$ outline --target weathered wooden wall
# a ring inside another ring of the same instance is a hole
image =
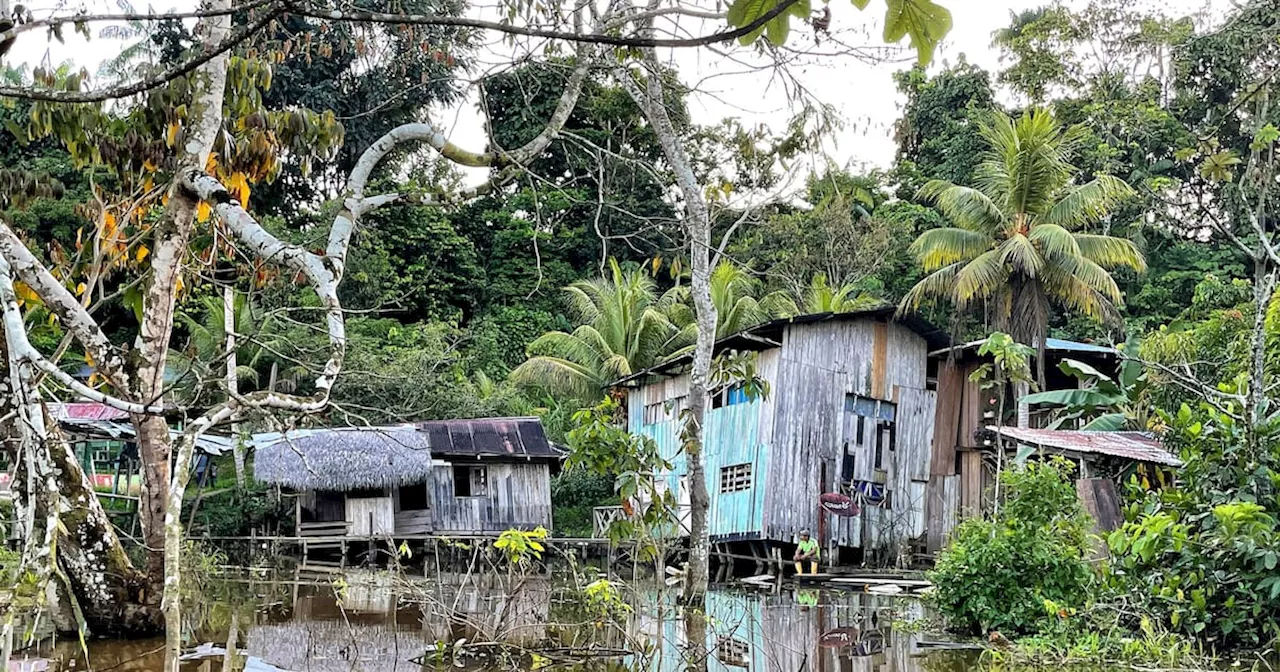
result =
[[[753,537],[761,534],[765,512],[765,485],[770,467],[768,437],[773,424],[775,397],[772,393],[768,397],[707,410],[704,440],[704,468],[711,505],[708,514],[709,536],[720,539]],[[672,472],[660,475],[669,490],[677,493],[682,504],[688,503],[680,482],[687,472],[686,456],[680,445],[679,411],[687,406],[688,376],[682,375],[657,381],[630,393],[628,407],[629,431],[654,438],[663,457],[673,464]],[[734,492],[720,493],[721,468],[750,464],[752,488]],[[758,353],[756,373],[772,387],[775,383],[780,351],[773,349]],[[654,409],[646,415],[644,407],[666,403],[659,416],[654,418]]]
[[[756,370],[771,386],[768,398],[708,410],[704,458],[710,500],[709,533],[714,539],[762,538],[792,542],[803,528],[819,533],[822,542],[857,547],[882,544],[882,537],[900,540],[924,535],[933,457],[936,393],[925,389],[928,365],[926,341],[912,330],[893,323],[854,319],[789,326],[783,336],[783,347],[760,352]],[[681,480],[687,468],[679,440],[679,411],[687,406],[688,378],[682,374],[646,384],[628,394],[628,430],[652,438],[674,468],[664,481],[684,501]],[[839,519],[819,511],[818,495],[838,489],[842,455],[847,448],[855,454],[855,479],[885,484],[891,493],[892,508],[870,507],[862,517]],[[853,434],[854,420],[844,406],[851,394],[895,404],[895,450],[884,450],[881,470],[874,469],[869,431],[860,446]],[[720,493],[721,468],[752,464],[752,488],[744,491]]]
[[[346,501],[346,520],[350,525],[350,534],[354,536],[371,536],[392,535],[395,531],[395,519],[392,498],[388,496],[368,498],[356,498],[348,497]]]
[[[435,532],[500,532],[511,528],[530,529],[539,526],[551,529],[550,473],[549,466],[544,462],[466,462],[487,467],[487,492],[484,496],[454,497],[453,463],[443,463],[435,468],[432,475],[431,504],[432,524]]]
[[[776,412],[771,445],[772,454],[766,498],[766,532],[769,539],[793,540],[803,528],[815,531],[823,545],[833,542],[846,546],[881,545],[883,533],[898,539],[923,533],[925,492],[928,481],[934,417],[934,393],[926,391],[927,341],[905,327],[865,319],[789,326],[784,336],[778,383],[774,387]],[[871,507],[857,518],[838,519],[819,512],[818,495],[835,489],[845,449],[855,456],[854,479],[883,483],[890,489],[893,509]],[[856,422],[844,408],[849,394],[896,403],[897,450],[884,452],[880,474],[874,468],[869,431],[860,446],[853,431]]]

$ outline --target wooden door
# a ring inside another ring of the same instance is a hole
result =
[[[394,509],[391,497],[379,497],[375,498],[347,498],[346,513],[346,519],[350,524],[350,535],[355,536],[391,536],[394,532]]]

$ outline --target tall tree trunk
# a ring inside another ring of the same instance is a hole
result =
[[[12,453],[19,456],[13,487],[14,501],[27,542],[23,557],[23,568],[35,572],[38,586],[52,584],[62,591],[90,632],[99,635],[135,637],[155,634],[160,628],[160,611],[149,603],[145,576],[133,567],[76,456],[54,423],[48,422],[35,384],[31,347],[16,300],[8,264],[0,258],[0,307],[3,311],[3,347],[5,363],[0,417],[12,417],[3,424],[7,446],[16,446]],[[12,644],[12,612],[6,616],[4,644]]]
[[[237,370],[235,312],[235,289],[229,285],[224,288],[224,330],[226,337],[226,382],[229,400],[238,395],[238,377]],[[245,452],[239,423],[232,423],[231,430],[233,442],[233,454],[236,483],[236,487],[241,490],[246,488],[245,465]]]
[[[134,397],[146,405],[163,403],[168,352],[174,324],[177,290],[195,219],[198,200],[175,178],[168,191],[168,201],[163,214],[153,229],[150,282],[144,295],[143,319],[140,325],[139,347],[134,356],[136,368]],[[159,593],[165,582],[165,543],[166,511],[171,475],[172,440],[165,419],[157,416],[134,416],[140,457],[143,464],[143,489],[140,504],[143,538],[147,551],[147,573],[153,584],[153,593]],[[192,95],[187,123],[183,129],[176,163],[180,168],[178,175],[189,169],[204,171],[216,136],[221,128],[228,56],[224,53],[213,58],[190,75]],[[229,33],[230,17],[223,15],[202,18],[194,31],[200,44],[206,46],[220,43]],[[200,8],[211,11],[229,8],[230,0],[205,0]]]
[[[657,137],[684,199],[684,224],[691,257],[691,289],[696,314],[697,334],[690,376],[689,406],[682,437],[686,459],[691,511],[690,516],[689,564],[684,589],[685,604],[703,604],[709,580],[709,545],[707,525],[709,498],[703,462],[704,423],[708,396],[708,388],[718,317],[711,295],[711,271],[710,267],[711,233],[710,209],[692,169],[692,165],[665,107],[665,88],[662,82],[663,75],[653,49],[645,52],[645,90],[641,89],[628,72],[620,72],[621,79],[638,106],[643,110]]]

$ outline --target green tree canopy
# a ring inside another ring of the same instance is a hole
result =
[[[928,182],[919,197],[936,204],[953,226],[924,231],[911,247],[928,275],[912,288],[900,303],[900,311],[915,309],[928,300],[944,299],[963,311],[981,302],[988,306],[994,328],[1010,333],[1019,342],[1044,346],[1050,300],[1098,321],[1115,315],[1122,293],[1108,271],[1121,266],[1141,271],[1145,266],[1141,252],[1127,239],[1081,231],[1105,218],[1133,190],[1121,180],[1103,174],[1084,184],[1075,184],[1069,157],[1081,134],[1079,127],[1064,129],[1047,110],[1025,112],[1016,120],[1000,113],[980,130],[990,149],[976,172],[974,188],[939,180]]]

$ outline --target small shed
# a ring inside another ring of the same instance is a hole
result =
[[[1145,432],[1064,430],[1006,427],[987,427],[988,431],[999,438],[1004,449],[1013,453],[1020,446],[1030,446],[1046,454],[1064,456],[1078,464],[1077,491],[1083,506],[1095,521],[1099,530],[1110,531],[1124,523],[1116,483],[1127,479],[1130,474],[1138,473],[1150,484],[1172,481],[1171,471],[1183,465],[1182,461],[1166,449],[1154,435]]]
[[[493,534],[512,528],[528,529],[551,526],[550,465],[559,458],[536,418],[500,418],[430,422],[379,427],[313,429],[254,435],[256,479],[298,492],[297,533],[301,537],[340,536],[367,538],[393,538],[436,533]]]

